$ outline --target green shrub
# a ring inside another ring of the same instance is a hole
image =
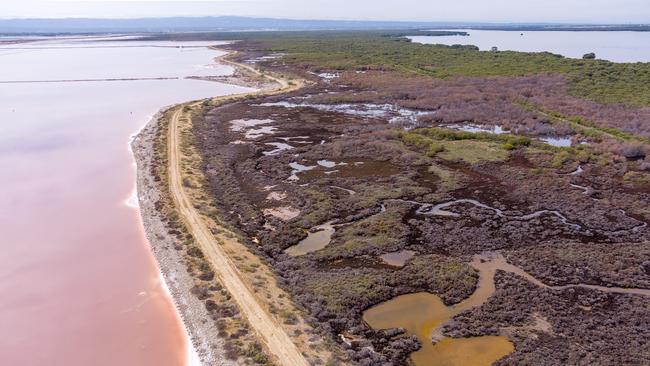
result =
[[[557,153],[556,153],[552,161],[552,166],[556,168],[562,167],[565,162],[571,159],[571,154],[567,151],[561,151]]]
[[[192,257],[199,258],[203,258],[204,256],[204,255],[200,248],[196,247],[197,246],[192,246],[187,250],[187,254]]]
[[[430,142],[428,146],[426,154],[427,156],[432,157],[436,156],[439,153],[445,151],[445,147],[442,145],[434,142]]]
[[[244,355],[252,359],[256,364],[263,365],[270,365],[272,364],[269,359],[264,353],[262,348],[260,344],[256,343],[251,343],[253,344],[249,344],[244,353]]]
[[[498,142],[511,145],[513,148],[525,146],[529,146],[531,143],[531,139],[527,137],[508,134],[499,135],[486,132],[482,132],[476,133],[437,128],[424,128],[413,131],[412,133],[429,137],[438,140],[447,140],[451,141],[470,140],[494,142]],[[415,138],[411,138],[411,141],[422,141]],[[410,144],[407,140],[406,142]]]

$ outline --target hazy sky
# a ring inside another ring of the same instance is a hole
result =
[[[89,0],[69,1],[47,0],[0,0],[0,18],[27,17],[138,17],[171,16],[229,15],[277,17],[308,19],[410,20],[427,21],[515,22],[572,22],[595,23],[650,23],[650,0],[228,0],[196,1],[168,1],[152,0],[138,1],[116,0]]]

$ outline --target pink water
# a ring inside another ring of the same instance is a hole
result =
[[[138,210],[125,204],[135,185],[135,169],[128,145],[131,136],[162,106],[187,100],[242,91],[242,88],[194,80],[170,80],[166,81],[0,84],[0,365],[94,365],[184,365],[188,359],[188,340],[183,326],[170,299],[160,281],[159,272],[145,237]],[[0,49],[0,80],[11,80],[13,75],[40,80],[59,80],[62,69],[66,75],[98,76],[151,74],[150,60],[146,59],[148,49],[159,63],[170,62],[163,69],[188,74],[210,63],[217,53],[203,48],[190,53],[177,49],[119,48],[86,54],[81,50],[39,50],[16,53]],[[232,71],[224,67],[211,69],[212,74],[225,74]],[[117,67],[111,60],[120,59]]]

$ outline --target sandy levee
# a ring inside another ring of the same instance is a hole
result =
[[[160,152],[156,152],[156,140],[165,135],[165,115],[183,103],[175,105],[161,108],[139,132],[134,138],[131,145],[137,167],[137,199],[147,238],[161,271],[162,276],[189,336],[191,347],[188,351],[191,360],[195,351],[202,365],[238,365],[237,358],[229,348],[222,330],[210,320],[214,318],[197,292],[201,291],[196,278],[191,271],[186,253],[182,250],[184,239],[177,226],[160,208],[167,192],[167,186],[160,183],[160,177],[155,168],[160,166]],[[235,67],[233,75],[225,77],[206,78],[206,81],[220,82],[257,89],[270,87],[269,85],[251,76],[251,72]],[[215,62],[222,62],[225,55],[215,58]]]
[[[198,354],[200,360],[203,365],[236,365],[236,362],[225,357],[225,340],[218,334],[218,330],[213,323],[205,320],[210,319],[210,315],[201,300],[192,293],[195,284],[194,279],[188,271],[183,253],[175,248],[181,247],[181,241],[167,222],[163,214],[156,208],[156,204],[161,198],[160,186],[156,183],[152,170],[155,163],[154,140],[158,131],[160,119],[168,108],[164,108],[155,115],[136,137],[131,144],[137,164],[137,181],[139,205],[147,237],[162,273],[165,282],[171,293],[173,300],[187,330],[192,343]]]

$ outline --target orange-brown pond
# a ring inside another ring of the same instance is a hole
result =
[[[374,329],[404,328],[408,335],[416,335],[422,344],[422,348],[410,355],[416,366],[471,366],[490,365],[514,351],[514,346],[506,337],[498,336],[487,336],[468,338],[444,338],[440,333],[440,327],[456,315],[464,311],[483,304],[491,295],[494,291],[493,275],[496,269],[477,259],[471,264],[480,271],[480,277],[477,289],[469,298],[458,304],[451,306],[446,306],[438,296],[428,293],[414,293],[400,296],[375,306],[365,311],[363,315],[364,321]],[[434,345],[432,337],[437,341]]]
[[[468,366],[490,365],[514,351],[514,346],[505,336],[485,336],[469,338],[446,338],[442,335],[441,328],[450,319],[464,311],[481,306],[495,292],[494,276],[497,270],[513,273],[540,287],[557,290],[577,287],[612,293],[623,293],[650,296],[650,290],[639,288],[628,288],[608,287],[585,284],[573,284],[561,286],[548,286],[525,271],[507,262],[501,254],[488,252],[475,257],[470,265],[480,272],[476,291],[467,299],[455,305],[446,306],[438,296],[428,293],[418,293],[403,295],[377,305],[365,311],[363,315],[364,321],[374,329],[404,328],[408,335],[416,335],[422,343],[422,348],[411,355],[412,361],[418,366]]]
[[[238,92],[243,89],[210,82],[178,79],[174,80],[19,83],[6,82],[0,83],[0,221],[2,252],[0,258],[0,365],[39,365],[92,366],[135,365],[177,366],[188,363],[188,341],[182,324],[160,278],[159,271],[145,237],[137,208],[124,203],[135,188],[135,172],[132,155],[128,149],[130,137],[162,106],[208,96]],[[189,75],[224,74],[228,69],[206,67],[218,53],[204,48],[128,47],[119,41],[108,48],[53,48],[16,51],[0,47],[0,81],[165,77]],[[88,45],[103,46],[90,41]]]
[[[364,320],[372,327],[376,329],[405,328],[408,334],[417,336],[423,346],[411,355],[412,361],[418,366],[442,366],[489,365],[512,352],[515,348],[507,338],[499,336],[489,336],[469,338],[443,338],[434,345],[431,340],[432,335],[436,329],[452,317],[460,312],[457,308],[445,306],[438,296],[427,293],[417,293],[400,296],[367,310],[364,314]]]

